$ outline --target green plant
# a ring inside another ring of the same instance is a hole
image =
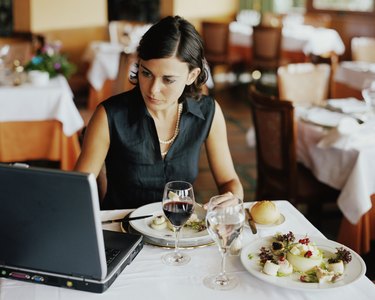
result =
[[[46,44],[25,66],[25,71],[35,70],[44,71],[49,73],[50,78],[54,77],[60,74],[68,78],[76,72],[76,67],[73,63],[69,62],[66,56],[59,51],[60,47],[55,45],[54,46]]]

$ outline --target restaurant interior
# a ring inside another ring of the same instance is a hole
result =
[[[226,120],[229,144],[234,164],[244,189],[244,202],[287,200],[300,212],[326,237],[352,249],[362,257],[366,264],[366,275],[374,284],[375,280],[375,8],[374,0],[284,0],[192,0],[186,1],[170,0],[0,0],[0,163],[22,162],[37,167],[53,168],[72,171],[81,150],[82,132],[98,105],[110,96],[129,90],[133,87],[128,78],[133,66],[137,62],[136,49],[139,40],[152,24],[169,15],[180,15],[195,25],[203,40],[210,74],[203,91],[214,96],[221,106]],[[205,153],[202,148],[198,177],[194,185],[196,201],[205,204],[217,191]],[[49,64],[37,65],[43,59],[51,60]]]

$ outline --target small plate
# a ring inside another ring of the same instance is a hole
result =
[[[174,247],[174,232],[167,228],[162,230],[157,230],[152,228],[150,224],[154,218],[148,218],[146,219],[141,219],[128,222],[132,229],[144,236],[146,242],[156,245],[164,247]],[[207,245],[212,243],[212,239],[206,230],[198,232],[194,230],[184,227],[181,231],[179,245],[184,248],[197,247]],[[162,209],[161,202],[156,202],[138,208],[131,213],[129,217],[134,217],[151,214],[155,216],[160,215],[164,215]],[[201,214],[197,211],[198,218]]]
[[[280,212],[280,216],[278,220],[275,222],[271,224],[260,224],[255,222],[257,229],[267,229],[276,227],[284,223],[286,219],[284,215]],[[257,202],[245,202],[244,205],[244,207],[249,209],[250,211],[251,209],[251,207]],[[248,223],[246,222],[245,221],[245,226],[249,227]],[[276,206],[277,204],[277,202],[273,201],[271,202],[274,202]]]
[[[334,283],[318,284],[320,283],[304,283],[299,280],[300,274],[296,272],[288,276],[283,277],[271,276],[262,272],[262,268],[259,262],[258,252],[261,247],[269,247],[273,236],[268,236],[255,240],[243,248],[241,252],[241,261],[246,270],[251,274],[261,280],[280,287],[298,290],[311,291],[320,291],[330,289],[339,288],[350,284],[361,278],[366,272],[366,266],[363,260],[356,252],[345,246],[336,242],[324,238],[314,237],[310,237],[310,240],[315,243],[317,247],[325,253],[325,256],[329,256],[336,252],[336,248],[342,247],[351,252],[352,257],[352,261],[346,265],[344,274],[342,280]],[[296,239],[304,238],[307,236],[295,235]],[[249,255],[251,255],[252,259],[249,259]]]

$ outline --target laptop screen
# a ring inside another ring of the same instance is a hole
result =
[[[49,169],[16,167],[0,164],[0,238],[1,242],[0,253],[0,265],[31,269],[62,274],[69,276],[97,279],[105,278],[107,271],[102,230],[99,212],[99,203],[95,179],[93,175]]]

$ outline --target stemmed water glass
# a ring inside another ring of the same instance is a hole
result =
[[[162,204],[163,212],[172,225],[175,233],[175,251],[167,254],[162,257],[163,262],[168,265],[172,265],[176,266],[183,265],[189,262],[190,258],[187,254],[180,252],[178,246],[181,229],[190,217],[194,210],[195,201],[193,188],[190,183],[183,181],[174,181],[166,183],[164,190]]]
[[[227,275],[225,268],[227,254],[232,244],[240,235],[243,229],[245,217],[243,201],[232,195],[225,194],[212,197],[209,202],[207,210],[206,221],[207,229],[209,233],[218,246],[222,257],[221,266],[221,272],[217,275],[210,275],[204,278],[203,282],[206,287],[217,290],[228,290],[237,286],[238,282],[238,278],[232,275]]]

